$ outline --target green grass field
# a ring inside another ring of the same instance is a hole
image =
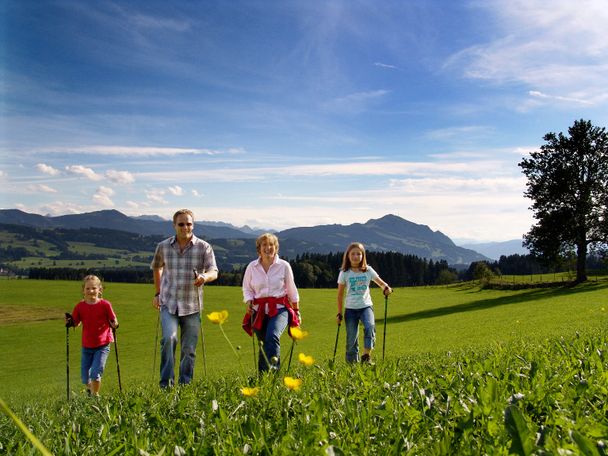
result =
[[[152,285],[106,283],[105,297],[112,301],[121,323],[118,338],[123,394],[119,394],[114,353],[109,357],[100,400],[88,400],[79,384],[80,330],[70,331],[70,382],[73,391],[71,403],[65,403],[66,332],[61,318],[80,298],[80,282],[9,280],[0,282],[0,395],[55,454],[508,454],[604,454],[607,443],[608,345],[604,331],[608,322],[608,280],[602,279],[575,287],[510,291],[482,290],[473,285],[397,289],[388,302],[386,361],[382,361],[384,301],[378,289],[373,290],[377,327],[376,367],[347,366],[343,361],[345,333],[342,328],[336,366],[330,365],[336,333],[336,290],[300,290],[304,327],[310,334],[294,350],[315,357],[315,366],[307,368],[294,361],[289,374],[303,379],[302,391],[288,391],[282,384],[282,377],[255,379],[251,340],[239,327],[243,312],[240,288],[208,286],[205,290],[206,313],[225,309],[231,314],[223,327],[240,354],[243,371],[217,325],[204,321],[208,375],[204,377],[200,344],[197,361],[197,379],[192,387],[164,393],[156,387],[158,373],[152,371],[157,313],[151,308]],[[0,453],[31,454],[31,445],[8,418],[0,416]],[[261,388],[258,397],[244,398],[239,389],[247,385]],[[284,367],[291,342],[285,334],[282,349]]]
[[[399,289],[389,298],[386,331],[386,357],[395,358],[410,354],[427,353],[441,353],[468,348],[485,348],[523,338],[541,340],[548,337],[566,335],[595,328],[605,328],[608,321],[608,280],[604,280],[570,288],[521,290],[517,291],[481,290],[473,285],[403,288]],[[80,282],[10,280],[0,282],[0,345],[11,349],[0,351],[0,396],[13,401],[41,394],[61,394],[65,387],[66,332],[63,323],[63,313],[71,310],[80,297]],[[152,373],[157,321],[157,314],[151,306],[152,286],[143,284],[106,283],[104,296],[112,302],[121,324],[118,334],[118,344],[122,376],[126,385],[138,381],[156,382],[157,372]],[[336,335],[336,291],[325,289],[300,289],[304,329],[309,331],[310,337],[299,343],[298,349],[321,360],[331,359]],[[251,339],[241,329],[243,308],[240,288],[208,286],[205,290],[205,313],[227,309],[230,315],[223,327],[233,344],[240,347],[241,358],[247,368],[253,367]],[[221,376],[239,369],[239,364],[216,326],[204,320],[208,376]],[[71,385],[77,386],[81,329],[69,332]],[[377,327],[376,359],[382,356],[384,301],[379,290],[373,289]],[[104,390],[116,388],[116,374],[114,358],[110,358],[104,378]],[[345,333],[342,329],[337,359],[343,360]],[[203,375],[202,352],[198,351],[196,374]],[[289,346],[289,339],[284,335],[283,358]]]

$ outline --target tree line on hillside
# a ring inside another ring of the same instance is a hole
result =
[[[392,286],[397,287],[454,283],[458,279],[458,272],[449,266],[445,260],[435,261],[395,252],[367,252],[368,263]],[[297,256],[295,259],[289,261],[293,271],[296,284],[302,288],[335,288],[343,253],[316,254],[308,253]],[[104,281],[115,282],[144,283],[152,283],[152,272],[147,268],[132,268],[126,269],[116,268],[30,268],[27,275],[32,279],[46,279],[79,280],[87,274],[94,273],[102,277]],[[244,267],[228,271],[221,271],[218,279],[215,283],[219,285],[240,286],[242,282]]]
[[[576,266],[574,258],[569,264],[563,263],[559,266],[544,264],[532,255],[502,255],[498,261],[490,262],[486,261],[474,262],[466,269],[458,271],[450,266],[443,260],[435,261],[395,252],[367,252],[368,262],[391,286],[400,287],[430,285],[444,285],[462,281],[478,280],[485,276],[545,274],[575,270]],[[343,253],[339,252],[324,254],[308,254],[299,255],[293,260],[288,260],[292,268],[297,286],[301,288],[335,288]],[[18,275],[26,276],[32,279],[63,280],[81,280],[85,275],[93,273],[109,282],[144,283],[152,283],[152,271],[148,268],[44,268],[40,267],[27,270],[17,271]],[[215,284],[227,286],[241,286],[244,271],[244,267],[226,271],[222,270]],[[590,256],[587,260],[587,269],[606,270],[606,260],[598,256]]]

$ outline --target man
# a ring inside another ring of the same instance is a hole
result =
[[[153,299],[153,306],[159,310],[162,329],[160,375],[160,386],[164,388],[174,385],[175,352],[178,339],[177,333],[178,325],[181,329],[181,348],[179,374],[179,384],[189,384],[193,377],[198,336],[201,325],[202,297],[202,286],[217,279],[218,271],[213,250],[210,245],[193,234],[194,218],[192,211],[182,208],[173,215],[173,224],[176,235],[158,243],[151,265],[156,293]],[[196,278],[193,270],[197,271]]]

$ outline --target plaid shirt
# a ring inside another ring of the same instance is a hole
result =
[[[151,266],[152,269],[163,269],[161,277],[160,292],[160,302],[162,306],[166,306],[169,312],[174,315],[183,316],[202,311],[202,287],[195,287],[193,269],[197,270],[199,274],[218,270],[213,250],[211,245],[193,235],[190,242],[182,252],[174,236],[163,241],[158,244]]]

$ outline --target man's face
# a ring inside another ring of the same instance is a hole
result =
[[[178,215],[174,224],[177,240],[188,240],[192,237],[194,224],[191,216],[187,214]]]

